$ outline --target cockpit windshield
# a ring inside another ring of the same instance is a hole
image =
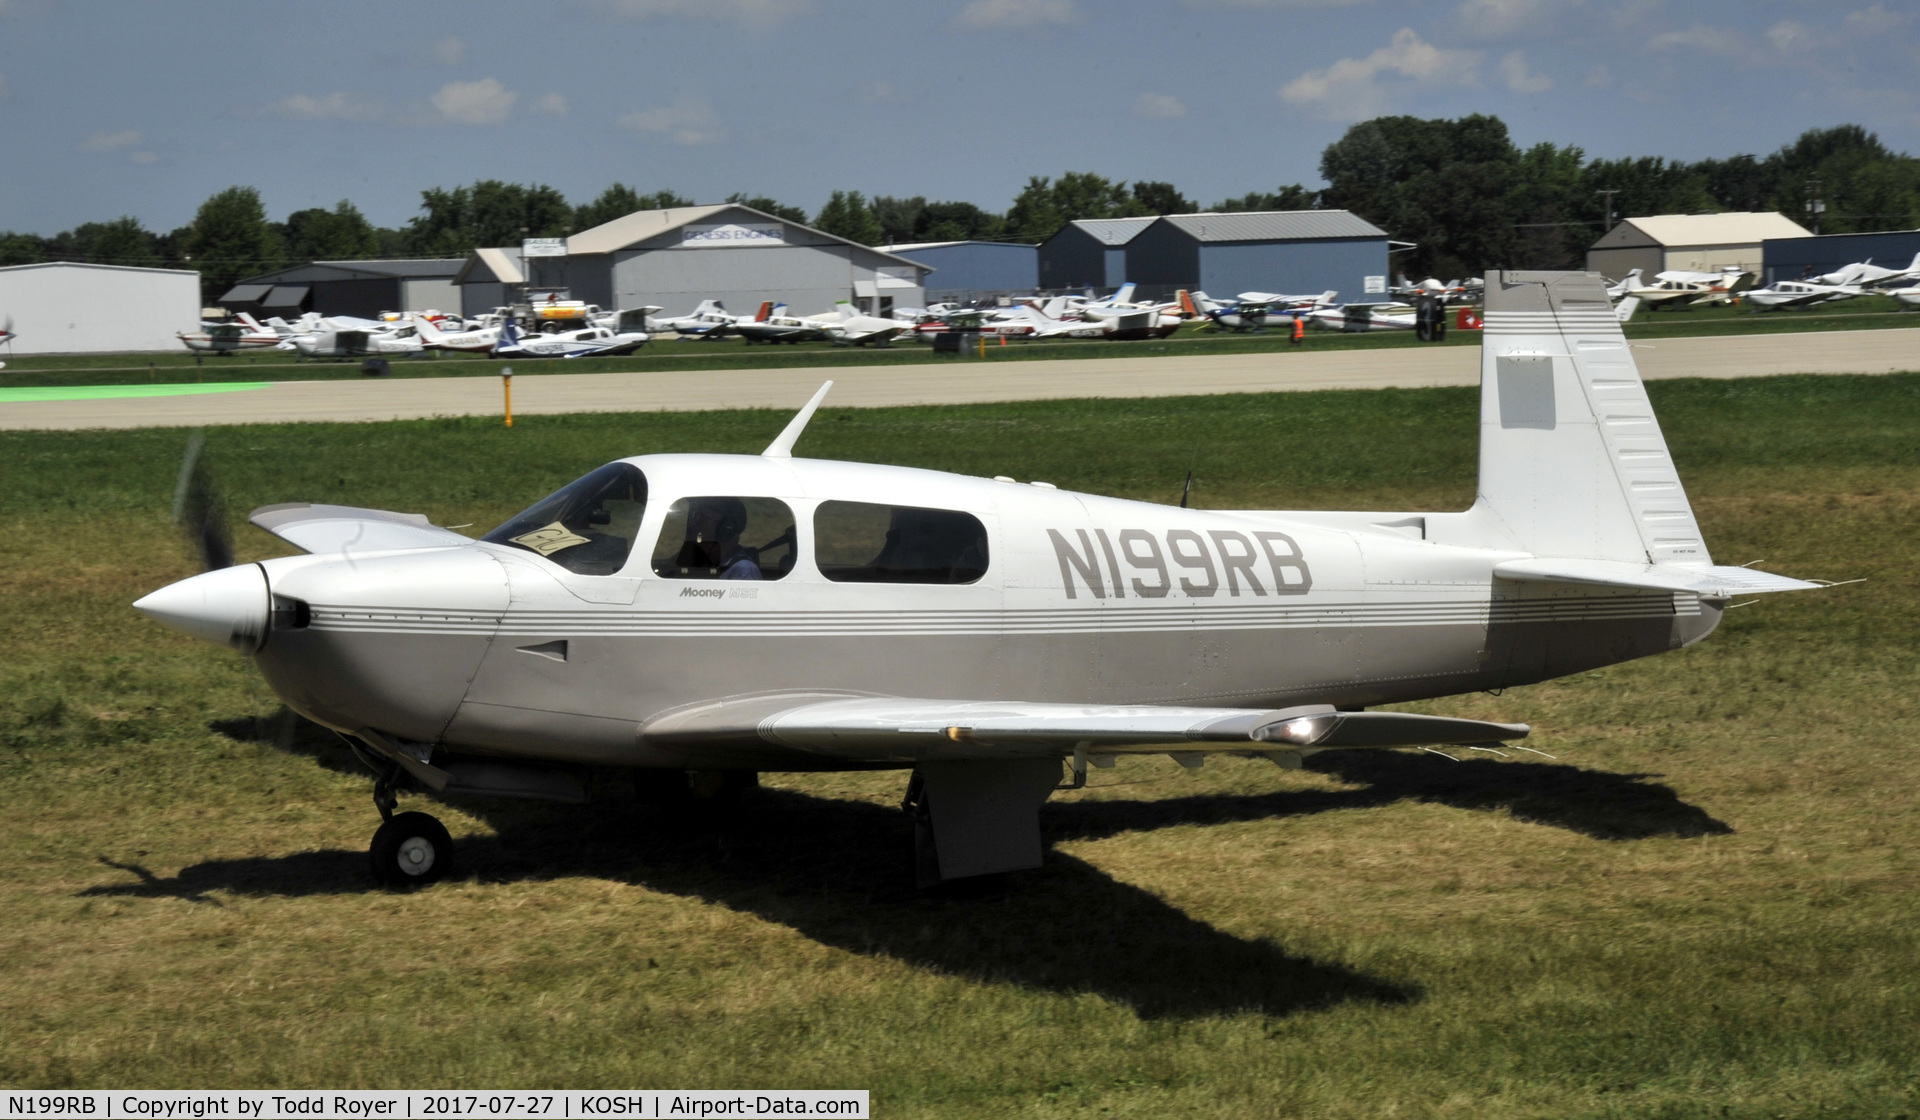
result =
[[[647,494],[646,481],[639,468],[618,461],[594,471],[560,489],[496,528],[481,539],[531,551],[578,574],[611,576],[622,569],[632,549],[645,508]]]

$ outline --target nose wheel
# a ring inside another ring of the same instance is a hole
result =
[[[376,880],[388,889],[409,890],[439,881],[450,873],[453,863],[452,841],[448,832],[434,816],[420,812],[407,812],[392,816],[375,833],[369,850],[371,870]]]
[[[398,783],[402,775],[397,766],[388,766],[375,782],[374,801],[384,821],[374,836],[369,849],[370,867],[377,882],[392,890],[410,890],[439,881],[451,872],[453,864],[452,840],[445,827],[433,816],[420,812],[395,813]]]

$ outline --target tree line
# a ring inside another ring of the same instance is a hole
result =
[[[1215,202],[1213,211],[1350,209],[1412,247],[1398,256],[1395,270],[1453,278],[1493,268],[1580,268],[1587,248],[1614,217],[1775,209],[1811,226],[1810,204],[1820,202],[1819,233],[1920,228],[1920,160],[1888,148],[1857,124],[1810,130],[1772,154],[1688,162],[1655,157],[1589,160],[1578,146],[1516,146],[1500,118],[1477,114],[1449,120],[1392,115],[1356,124],[1321,153],[1322,189],[1285,185]],[[255,188],[235,185],[206,200],[188,225],[164,234],[148,231],[133,217],[84,224],[51,237],[0,231],[0,265],[56,260],[198,269],[210,300],[244,277],[315,260],[456,257],[482,246],[515,245],[527,238],[566,236],[638,210],[694,204],[670,190],[647,193],[617,182],[590,201],[573,205],[552,186],[484,180],[465,186],[423,190],[420,211],[402,229],[377,228],[348,200],[270,220]],[[958,239],[1040,243],[1074,220],[1193,213],[1201,208],[1168,182],[1114,180],[1089,171],[1030,177],[1007,210],[995,213],[970,202],[834,191],[816,215],[767,197],[734,194],[726,199],[872,246]]]

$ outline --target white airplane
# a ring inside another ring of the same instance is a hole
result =
[[[1443,282],[1431,277],[1418,282],[1410,282],[1405,274],[1399,274],[1395,285],[1389,288],[1388,294],[1403,301],[1429,296],[1440,298],[1447,303],[1477,302],[1482,297],[1484,281],[1477,277]]]
[[[1454,513],[1197,510],[916,469],[792,457],[829,381],[760,455],[654,454],[615,460],[566,485],[475,541],[415,514],[304,503],[264,506],[248,520],[307,553],[232,566],[230,547],[203,547],[210,570],[148,594],[133,607],[166,626],[249,655],[289,708],[348,737],[377,776],[371,866],[380,881],[401,888],[445,877],[459,853],[431,814],[394,812],[400,791],[585,800],[587,767],[630,767],[644,788],[725,793],[751,787],[758,771],[906,769],[923,885],[1039,865],[1039,810],[1070,764],[1073,784],[1129,755],[1164,753],[1191,768],[1220,753],[1263,758],[1289,769],[1324,749],[1497,744],[1527,736],[1527,726],[1378,710],[1384,705],[1532,683],[1692,645],[1709,635],[1732,597],[1821,585],[1712,561],[1600,278],[1584,273],[1506,272],[1489,284],[1481,360],[1479,484],[1472,508]]]
[[[872,343],[884,346],[896,337],[911,330],[913,325],[899,320],[865,315],[859,312],[850,301],[843,300],[836,303],[836,310],[818,315],[800,317],[793,322],[813,326],[835,344],[863,346]]]
[[[1184,319],[1152,307],[1133,309],[1110,308],[1084,318],[1055,318],[1060,309],[1058,300],[1049,302],[1045,310],[1028,305],[1021,310],[1035,324],[1030,336],[1037,339],[1056,338],[1095,339],[1114,341],[1135,341],[1164,338],[1178,330],[1184,323]]]
[[[522,336],[514,323],[510,320],[501,325],[499,340],[491,350],[494,358],[569,358],[615,356],[633,352],[649,341],[650,336],[643,332],[618,333],[608,328],[592,327],[554,333],[544,333]]]
[[[500,323],[455,331],[444,330],[436,323],[424,317],[417,317],[414,322],[423,346],[428,349],[441,350],[453,352],[492,353],[502,336],[502,327]]]
[[[1377,303],[1357,303],[1317,308],[1305,314],[1309,322],[1323,328],[1352,333],[1399,330],[1414,330],[1418,327],[1416,307],[1402,302],[1394,301]]]
[[[1920,279],[1920,253],[1916,253],[1914,258],[1905,269],[1892,269],[1873,265],[1870,257],[1867,261],[1848,265],[1833,272],[1810,278],[1813,283],[1838,286],[1856,285],[1863,287],[1886,288],[1900,288]]]
[[[732,328],[750,344],[769,343],[797,344],[804,341],[821,341],[827,338],[827,332],[815,322],[789,315],[786,304],[766,300],[752,320],[740,320]],[[903,330],[911,328],[911,324],[896,317],[895,321],[903,323]]]
[[[1768,310],[1810,306],[1819,303],[1849,299],[1863,294],[1863,289],[1856,285],[1830,285],[1802,281],[1782,280],[1764,288],[1752,288],[1741,293],[1742,297],[1760,310]]]
[[[1920,307],[1920,286],[1908,287],[1888,290],[1884,293],[1893,297],[1905,306]]]
[[[1328,290],[1316,296],[1253,292],[1241,293],[1232,304],[1214,300],[1203,291],[1177,293],[1176,302],[1190,317],[1207,318],[1224,330],[1241,332],[1262,330],[1277,319],[1289,322],[1299,313],[1332,306],[1338,295],[1337,290]]]
[[[295,350],[303,359],[320,358],[390,357],[422,353],[424,347],[421,339],[410,325],[393,331],[372,331],[364,329],[325,329],[311,333],[294,335],[282,341],[277,348]]]
[[[202,322],[199,332],[177,332],[176,336],[189,351],[228,354],[240,351],[276,348],[282,339],[280,333],[258,322],[248,313],[238,313],[231,322]]]
[[[720,300],[706,298],[687,316],[649,319],[650,329],[658,331],[673,331],[683,339],[694,338],[706,338],[717,339],[725,336],[740,318],[727,312]]]

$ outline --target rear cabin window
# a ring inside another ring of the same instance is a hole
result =
[[[966,584],[981,579],[988,567],[988,542],[985,527],[972,514],[946,510],[845,501],[822,502],[813,516],[817,567],[827,579],[838,582],[938,584]]]
[[[669,579],[779,580],[792,570],[795,559],[795,520],[788,505],[776,499],[760,497],[706,496],[679,499],[668,508],[652,559],[654,573]]]
[[[647,500],[647,483],[641,471],[629,463],[611,463],[565,486],[488,533],[483,540],[531,551],[573,572],[586,575],[611,575],[620,571],[633,548]]]

